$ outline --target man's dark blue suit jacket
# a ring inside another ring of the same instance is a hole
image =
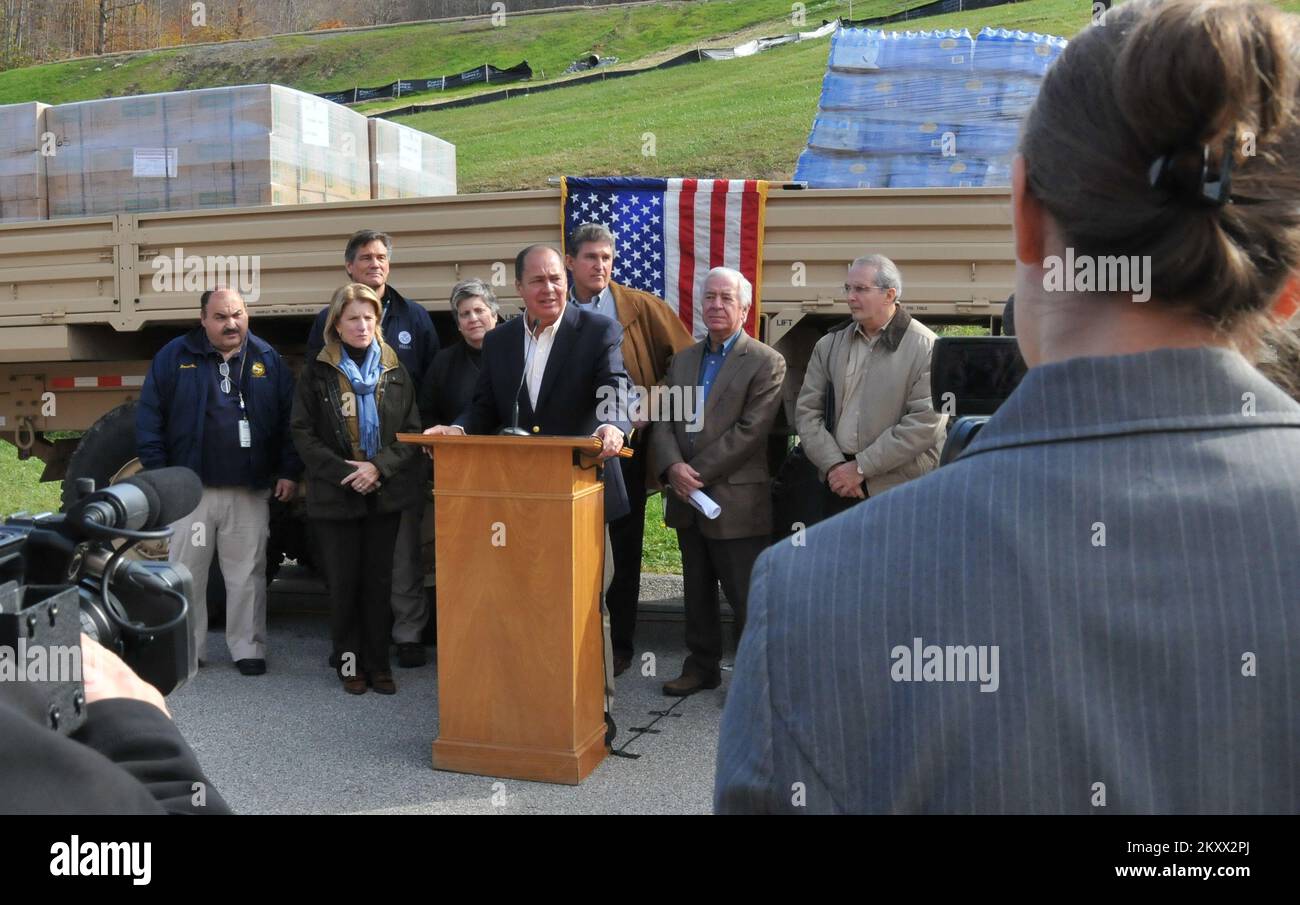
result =
[[[533,435],[584,436],[592,434],[600,424],[611,424],[627,434],[632,430],[625,409],[598,412],[598,403],[625,393],[630,381],[625,371],[621,350],[622,328],[615,320],[568,305],[565,309],[543,374],[536,411],[531,404],[526,386],[520,389],[525,364],[524,317],[515,318],[488,333],[484,340],[479,378],[470,407],[454,422],[470,434],[493,434],[512,423],[515,394],[518,389],[520,426]],[[604,467],[606,521],[613,521],[631,511],[620,467]]]

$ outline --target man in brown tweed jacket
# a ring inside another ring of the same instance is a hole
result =
[[[572,274],[572,300],[577,306],[614,319],[623,327],[622,356],[632,383],[644,392],[663,381],[672,354],[693,344],[693,339],[673,310],[665,302],[651,294],[617,284],[611,279],[615,250],[613,233],[600,224],[583,224],[575,230],[567,245],[566,266]],[[646,463],[647,456],[641,436],[648,423],[633,419],[632,458],[619,460],[631,508],[629,514],[608,524],[614,571],[606,598],[610,616],[615,676],[628,669],[634,652],[633,641],[639,595],[646,501],[648,493],[659,487],[652,477],[648,481]]]

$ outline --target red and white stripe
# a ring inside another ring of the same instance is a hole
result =
[[[707,333],[702,316],[702,298],[705,278],[711,268],[721,266],[739,270],[755,288],[756,296],[745,325],[748,333],[755,335],[758,311],[758,269],[762,251],[761,196],[757,180],[669,179],[665,197],[665,301],[674,308],[696,338],[701,338]]]
[[[144,384],[144,375],[98,375],[100,376],[56,377],[49,380],[50,389],[78,389],[140,387]]]

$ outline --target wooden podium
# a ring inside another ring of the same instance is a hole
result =
[[[432,447],[435,460],[435,502],[439,715],[439,734],[432,747],[433,767],[442,770],[568,784],[579,784],[605,757],[603,634],[599,604],[604,560],[603,487],[593,454],[599,451],[599,441],[589,437],[435,436],[399,434],[397,439]]]

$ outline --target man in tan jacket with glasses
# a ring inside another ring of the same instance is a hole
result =
[[[901,276],[894,262],[880,254],[857,258],[849,267],[844,288],[854,323],[826,335],[815,345],[797,402],[797,430],[808,457],[832,492],[829,516],[934,469],[939,462],[946,418],[933,409],[930,382],[931,356],[936,334],[914,319],[899,303],[902,292]],[[834,426],[828,431],[825,418],[828,385],[834,388]]]

